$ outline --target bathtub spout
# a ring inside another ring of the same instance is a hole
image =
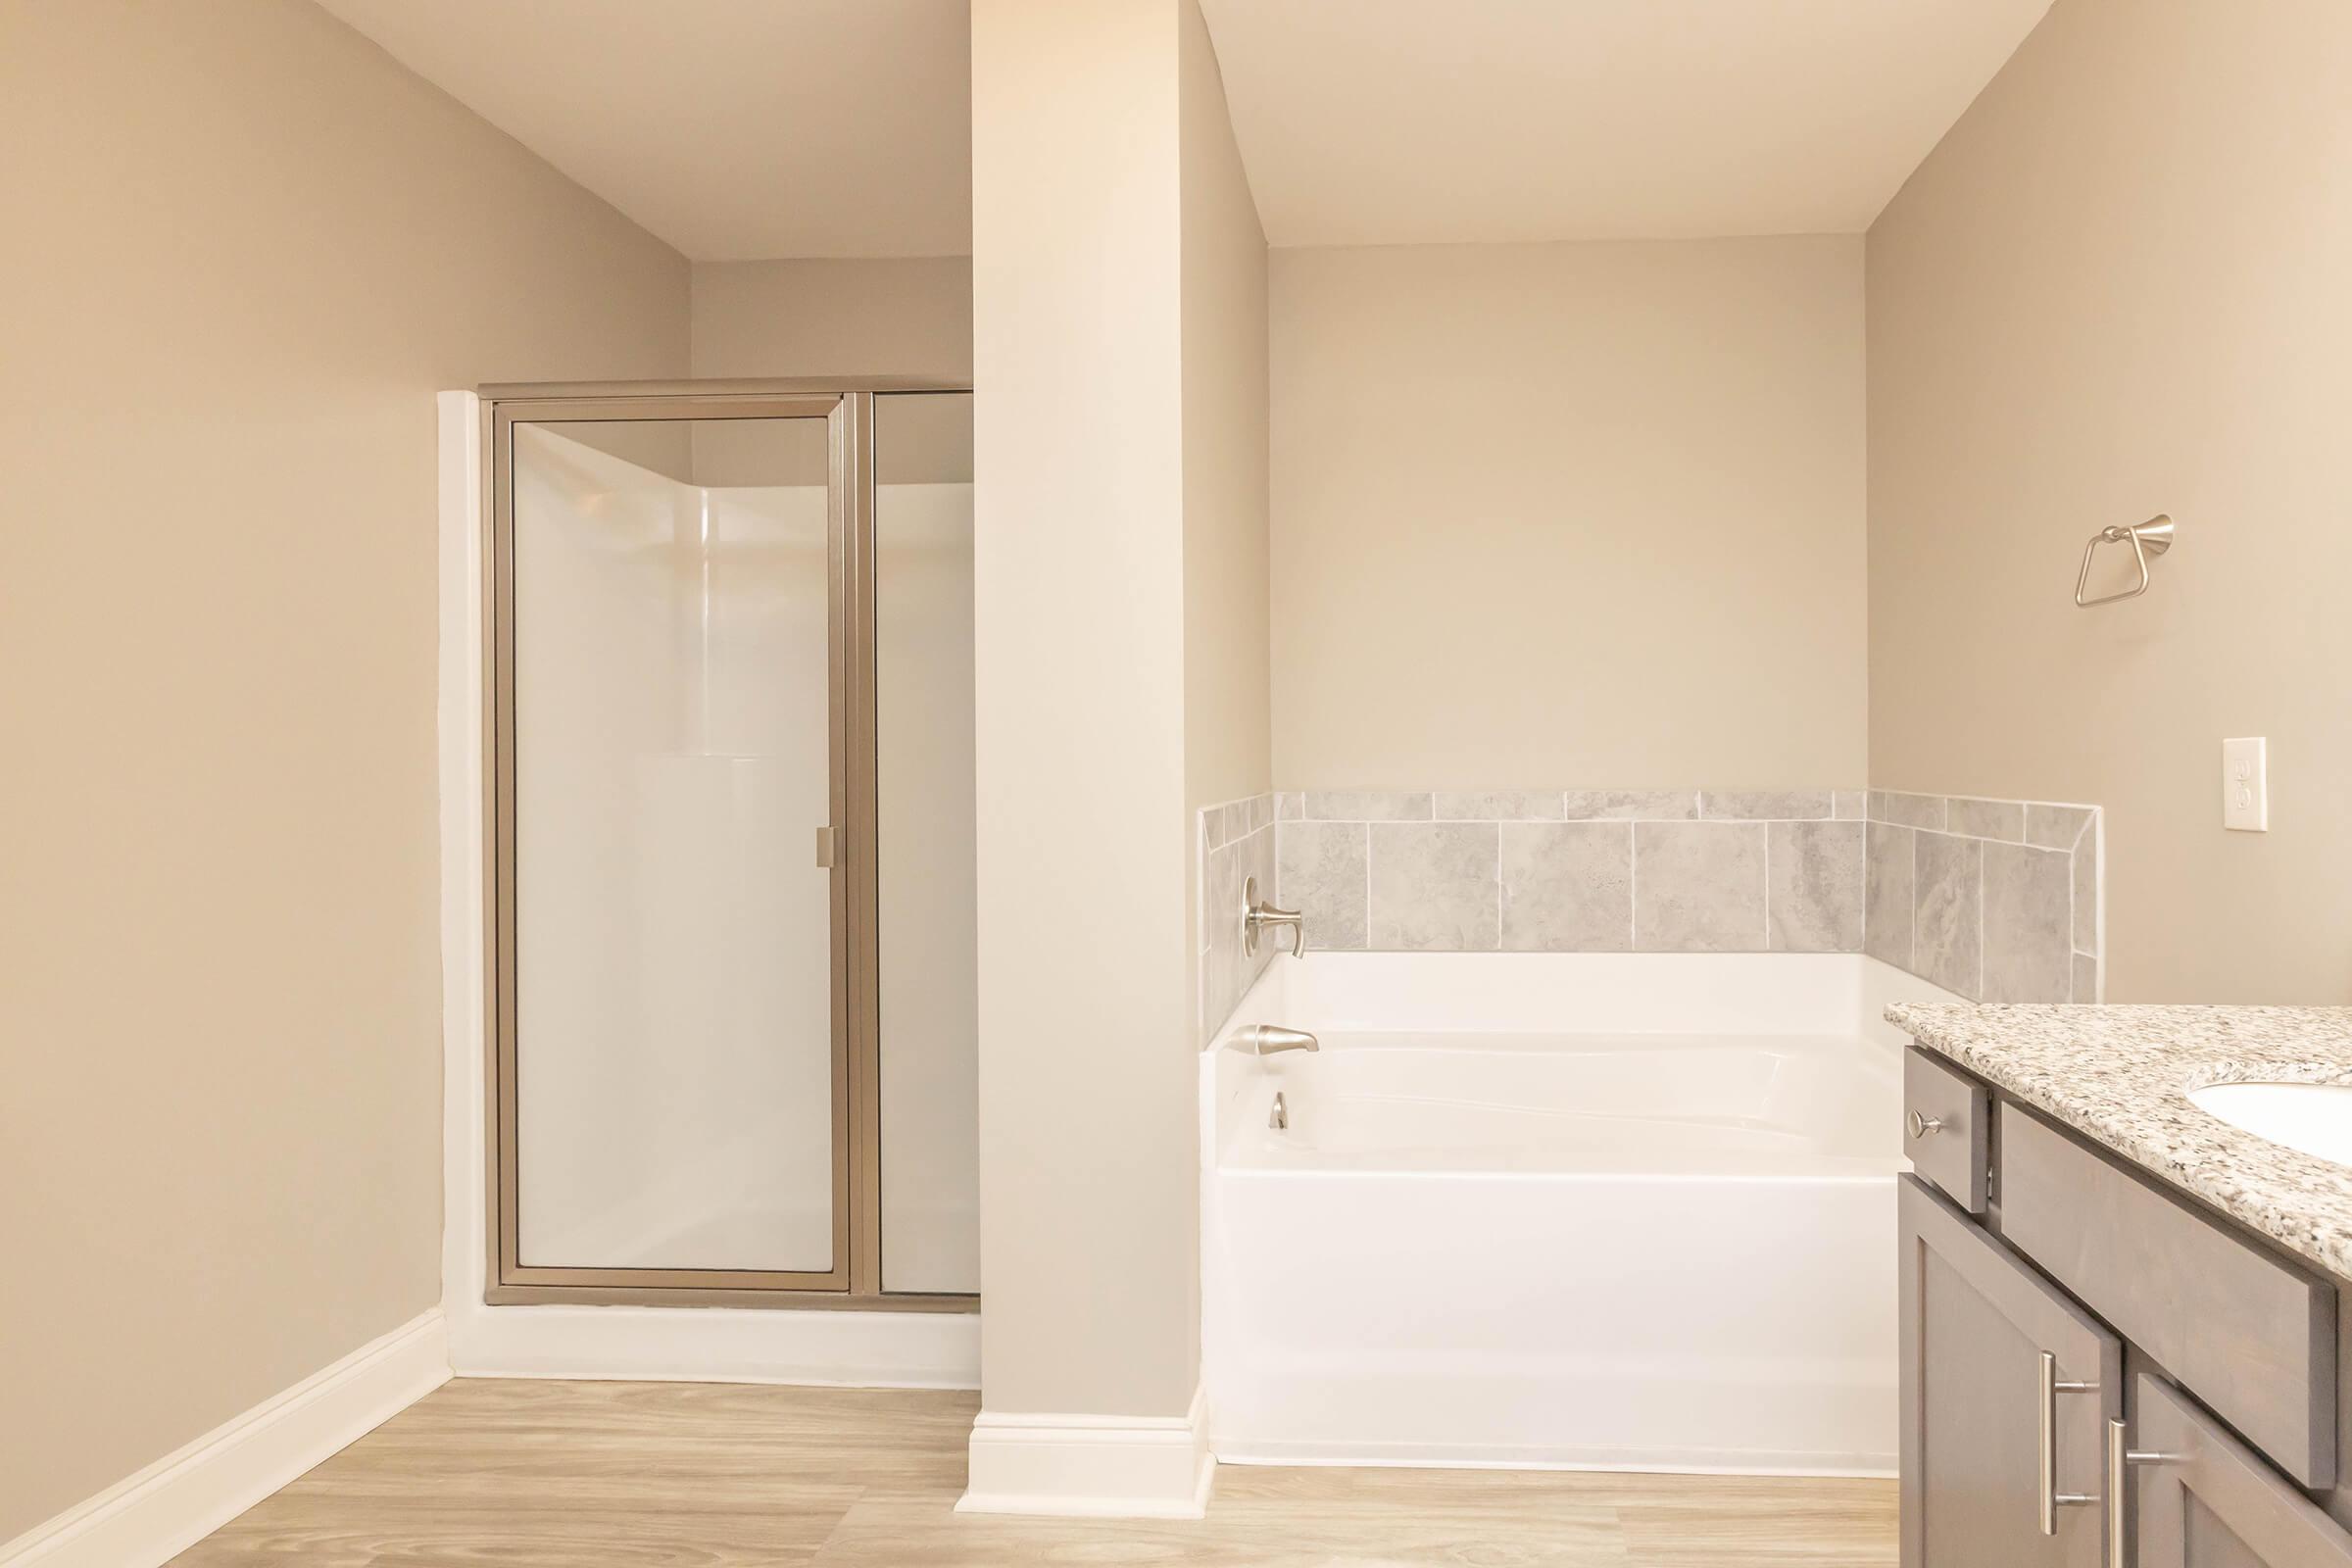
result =
[[[1261,1023],[1244,1028],[1236,1038],[1234,1043],[1259,1056],[1288,1051],[1319,1051],[1319,1044],[1315,1036],[1309,1032]]]

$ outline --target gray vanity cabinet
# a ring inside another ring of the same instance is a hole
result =
[[[2102,1568],[2105,1510],[2083,1501],[2098,1494],[2106,1422],[2121,1413],[2122,1343],[2034,1270],[1918,1179],[1904,1176],[1899,1191],[1901,1324],[1901,1562],[1904,1568]]]
[[[2352,1568],[2352,1489],[2341,1466],[2352,1416],[2338,1365],[2352,1339],[2339,1311],[2340,1285],[2260,1237],[2183,1200],[2073,1130],[1917,1052],[1905,1083],[1914,1173],[1899,1177],[1901,1565],[1919,1568]]]
[[[2338,1526],[2224,1427],[2164,1381],[2141,1373],[2134,1380],[2130,1441],[2134,1456],[2126,1494],[2134,1497],[2135,1540],[2131,1559],[2139,1568],[2352,1568],[2352,1543]]]

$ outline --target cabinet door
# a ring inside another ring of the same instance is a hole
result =
[[[1901,1561],[1904,1568],[2102,1568],[2104,1509],[2097,1507],[2107,1419],[2122,1410],[2122,1348],[2117,1338],[1954,1206],[1910,1176],[1899,1178],[1901,1330]]]
[[[2168,1383],[2143,1373],[2134,1380],[2132,1485],[2136,1487],[2136,1564],[2141,1568],[2352,1568],[2352,1539],[2281,1476]]]

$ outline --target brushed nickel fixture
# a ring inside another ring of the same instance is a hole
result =
[[[2130,1515],[2128,1504],[2127,1480],[2129,1467],[2186,1463],[2186,1454],[2129,1448],[2127,1420],[2110,1417],[2106,1423],[2105,1444],[2105,1533],[2107,1568],[2128,1568],[2130,1555],[2127,1549]]]
[[[2136,526],[2109,525],[2090,538],[2084,552],[2075,593],[2075,604],[2082,609],[2143,595],[2151,584],[2150,561],[2165,554],[2174,542],[2176,526],[2168,514],[2159,514]],[[2102,544],[2130,543],[2138,574],[2135,586],[2087,600],[2084,595],[2096,551]]]
[[[1299,911],[1281,909],[1259,901],[1255,880],[1252,876],[1246,880],[1244,895],[1245,906],[1243,943],[1245,956],[1254,956],[1261,940],[1261,932],[1268,927],[1287,927],[1292,933],[1290,951],[1293,956],[1303,956],[1303,926]]]
[[[1317,1038],[1309,1032],[1262,1023],[1246,1027],[1235,1038],[1234,1044],[1260,1056],[1290,1051],[1318,1052],[1320,1047]]]
[[[2096,1393],[2097,1383],[2057,1378],[2055,1354],[2041,1350],[2038,1358],[2037,1461],[2039,1514],[2037,1522],[2040,1535],[2047,1537],[2057,1534],[2057,1514],[2060,1507],[2091,1505],[2101,1500],[2096,1494],[2058,1492],[2057,1474],[2057,1395]]]

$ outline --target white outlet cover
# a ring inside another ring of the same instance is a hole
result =
[[[2223,825],[2230,830],[2261,832],[2268,830],[2267,776],[2267,739],[2258,737],[2227,739],[2223,742]]]

